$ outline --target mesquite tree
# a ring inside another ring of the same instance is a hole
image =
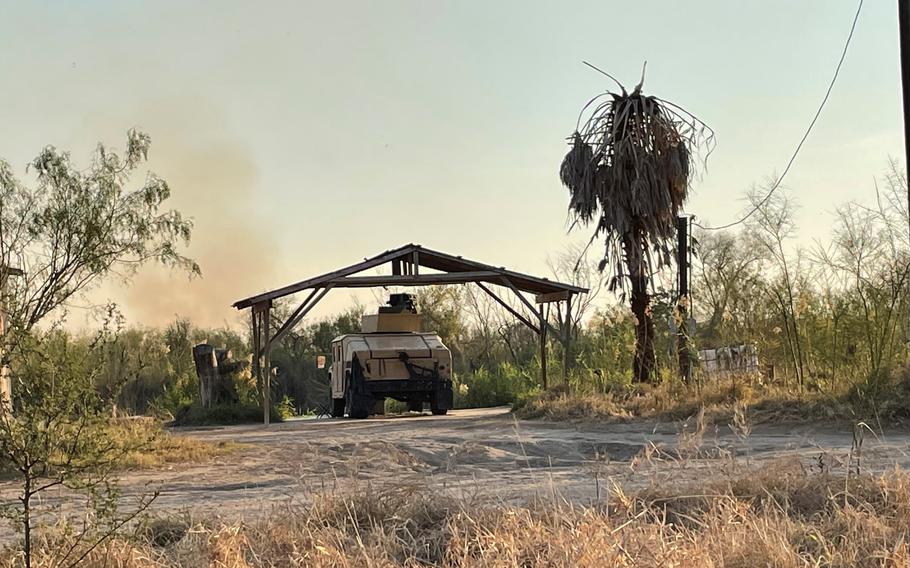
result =
[[[617,81],[622,93],[607,91],[596,96],[583,108],[571,141],[571,148],[561,165],[560,179],[570,192],[569,212],[573,217],[573,225],[595,226],[591,242],[602,236],[606,243],[599,269],[611,271],[610,291],[630,292],[630,306],[637,320],[634,376],[637,381],[650,381],[654,359],[654,331],[650,308],[653,275],[664,266],[671,264],[677,216],[686,198],[694,166],[703,150],[705,159],[713,146],[713,132],[695,117],[677,105],[656,97],[641,94],[642,82],[630,93]]]
[[[155,491],[142,495],[129,507],[120,507],[121,495],[117,485],[117,473],[130,453],[146,451],[153,443],[154,430],[132,429],[128,424],[111,422],[109,403],[99,392],[96,381],[100,369],[94,365],[105,341],[101,333],[90,346],[73,340],[65,333],[37,331],[27,335],[18,334],[10,372],[16,396],[16,412],[0,407],[0,463],[4,472],[17,486],[17,497],[0,503],[0,518],[6,519],[21,537],[22,562],[27,568],[35,564],[35,544],[41,542],[45,554],[53,558],[53,566],[78,567],[88,555],[117,535],[146,510],[158,495]],[[58,538],[53,538],[46,522],[53,514],[69,522],[56,526]],[[43,497],[55,492],[62,502]]]
[[[0,334],[0,368],[12,385],[12,402],[0,401],[0,468],[20,482],[18,500],[0,505],[0,518],[8,518],[22,535],[24,565],[31,566],[34,529],[45,521],[35,508],[47,504],[40,497],[46,491],[57,488],[85,498],[83,522],[69,526],[55,555],[56,566],[77,566],[100,544],[107,541],[147,507],[154,495],[141,498],[137,507],[125,515],[117,511],[119,496],[113,476],[125,455],[145,445],[145,439],[118,439],[116,425],[110,421],[112,399],[97,385],[98,367],[91,365],[104,345],[99,338],[86,353],[66,341],[46,320],[64,310],[67,302],[108,276],[129,277],[142,263],[157,262],[199,273],[198,266],[179,251],[190,239],[191,223],[176,211],[163,208],[171,192],[166,182],[149,172],[131,185],[133,175],[147,159],[150,137],[131,129],[123,155],[99,145],[88,168],[74,166],[69,154],[48,146],[28,165],[35,178],[30,186],[19,181],[8,164],[0,159],[0,303],[5,321]],[[25,272],[14,276],[9,267],[18,268]]]
[[[176,211],[162,208],[170,195],[168,183],[149,172],[132,188],[129,184],[137,169],[146,161],[151,142],[147,134],[130,129],[123,155],[99,144],[89,168],[81,168],[72,163],[69,153],[48,146],[28,166],[37,178],[31,188],[18,180],[8,164],[0,158],[0,289],[4,294],[4,307],[10,323],[18,329],[27,331],[68,301],[109,275],[129,276],[143,263],[155,261],[197,273],[198,266],[180,253],[180,247],[189,241],[192,225]],[[3,266],[24,269],[24,276],[10,278]]]

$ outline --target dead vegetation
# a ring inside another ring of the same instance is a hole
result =
[[[655,385],[636,385],[603,392],[569,392],[565,389],[554,389],[520,401],[512,407],[519,418],[610,423],[639,419],[666,421],[682,420],[704,411],[710,423],[735,423],[737,413],[748,418],[751,423],[786,422],[852,422],[863,420],[873,424],[885,423],[896,424],[908,418],[907,410],[910,406],[910,378],[904,373],[890,379],[874,397],[864,396],[853,387],[838,391],[803,390],[783,385],[762,385],[751,375],[737,375],[692,386],[673,381]]]
[[[123,457],[120,462],[121,469],[144,469],[160,467],[171,464],[186,463],[197,463],[232,453],[241,449],[242,445],[227,441],[211,442],[191,437],[173,434],[165,430],[159,421],[148,417],[133,417],[114,421],[108,429],[108,435],[121,442],[121,446],[131,448]]]
[[[737,567],[760,566],[798,567],[803,566],[905,566],[910,560],[910,476],[900,470],[881,475],[835,475],[823,470],[809,470],[794,462],[774,463],[760,471],[692,486],[651,487],[636,494],[626,494],[617,485],[602,502],[576,506],[554,497],[522,507],[443,498],[426,488],[404,487],[381,491],[364,488],[350,495],[323,495],[307,505],[279,509],[262,521],[248,523],[175,517],[144,522],[131,538],[110,542],[94,553],[87,566],[153,567],[174,566],[425,566],[712,566]],[[37,566],[53,566],[52,543],[46,542],[37,555]],[[16,565],[16,553],[8,550],[3,562]]]
[[[678,214],[688,195],[690,179],[700,150],[710,153],[714,139],[713,132],[692,114],[671,102],[642,93],[644,68],[641,81],[630,93],[617,81],[622,93],[607,91],[596,95],[582,108],[569,150],[560,167],[560,179],[570,192],[569,212],[573,229],[576,225],[595,226],[589,245],[600,237],[604,238],[604,252],[598,270],[611,272],[610,290],[628,290],[630,307],[636,318],[636,337],[633,373],[637,382],[652,382],[655,359],[651,296],[654,292],[648,275],[670,264]],[[615,82],[611,75],[597,69]]]

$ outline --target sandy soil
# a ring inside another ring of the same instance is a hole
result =
[[[298,420],[275,425],[174,430],[176,434],[215,441],[232,440],[246,445],[241,451],[210,462],[177,466],[168,469],[128,472],[120,479],[125,500],[158,489],[161,493],[153,508],[158,512],[190,511],[194,514],[249,518],[284,505],[304,501],[315,491],[346,491],[353,487],[423,486],[458,496],[481,497],[516,502],[556,495],[579,503],[594,500],[614,483],[631,489],[653,483],[676,483],[764,466],[778,459],[797,459],[808,468],[842,469],[859,454],[860,467],[878,472],[899,465],[910,468],[910,432],[863,433],[860,451],[856,452],[852,426],[757,426],[745,439],[726,427],[709,427],[700,437],[689,424],[640,422],[608,425],[583,425],[515,420],[505,408],[454,411],[445,417],[424,416],[380,417],[363,420]],[[13,486],[0,484],[0,499],[13,498]],[[66,501],[63,495],[48,495],[46,499]]]

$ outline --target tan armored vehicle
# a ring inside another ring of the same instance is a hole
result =
[[[392,294],[387,306],[380,307],[377,314],[363,316],[361,333],[341,336],[333,340],[330,374],[333,416],[340,417],[346,414],[352,418],[364,418],[373,413],[380,413],[386,397],[407,403],[409,410],[420,411],[428,403],[433,414],[440,415],[451,409],[453,402],[451,353],[436,333],[420,333],[421,319],[409,294]]]

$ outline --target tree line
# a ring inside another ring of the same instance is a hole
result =
[[[775,194],[738,230],[696,232],[690,312],[696,320],[692,346],[696,382],[714,380],[698,362],[698,351],[744,344],[756,346],[760,364],[755,378],[800,392],[850,392],[859,397],[878,397],[907,363],[910,328],[910,239],[904,174],[893,163],[874,187],[873,205],[853,202],[836,207],[830,238],[817,242],[797,241],[796,202],[784,192]],[[468,286],[423,287],[415,291],[426,330],[437,332],[452,351],[456,380],[456,402],[460,407],[505,404],[541,391],[538,337],[485,294]],[[131,412],[174,411],[192,401],[198,388],[191,356],[192,344],[204,341],[232,350],[236,359],[249,358],[250,348],[243,330],[195,328],[188,320],[178,320],[163,330],[134,327],[115,332],[106,348],[99,387],[117,390],[118,405]],[[566,374],[569,388],[581,392],[605,392],[634,385],[636,319],[631,310],[608,293],[608,276],[590,262],[576,263],[583,250],[573,246],[549,259],[553,277],[592,289],[576,303],[568,370],[563,370],[563,342],[551,337],[550,384],[558,386]],[[286,400],[298,414],[320,409],[328,399],[328,370],[316,368],[317,356],[330,354],[333,337],[358,331],[364,306],[354,305],[342,313],[298,326],[276,344],[272,352],[274,400]],[[679,327],[676,293],[669,278],[655,280],[651,308],[655,343],[652,382],[677,381],[676,331]],[[277,305],[272,323],[277,326],[292,306]],[[551,324],[564,326],[564,315],[553,312]],[[252,385],[247,391],[251,403],[259,397]],[[755,205],[763,193],[758,189],[750,195]]]

